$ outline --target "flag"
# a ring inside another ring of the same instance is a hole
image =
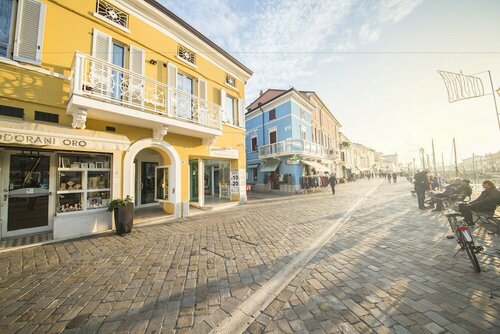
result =
[[[442,71],[438,70],[437,72],[442,78],[445,84],[447,90],[449,102],[451,103],[462,100],[472,98],[481,97],[485,95],[484,88],[482,81],[479,77],[469,75],[465,75],[461,73],[457,73]]]

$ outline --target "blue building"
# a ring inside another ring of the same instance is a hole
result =
[[[318,109],[311,101],[307,93],[292,88],[288,90],[269,89],[247,107],[247,112],[245,116],[246,136],[247,184],[253,184],[256,191],[277,191],[293,193],[301,190],[302,177],[309,176],[324,176],[334,170],[333,161],[329,159],[333,153],[322,145],[314,142],[312,122],[313,115]]]

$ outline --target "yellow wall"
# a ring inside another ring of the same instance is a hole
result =
[[[91,55],[92,51],[92,33],[95,28],[109,35],[114,39],[126,45],[132,45],[142,48],[146,53],[145,73],[149,78],[166,83],[166,68],[162,65],[171,62],[176,63],[178,70],[196,78],[203,78],[207,81],[208,99],[220,105],[220,89],[223,88],[233,97],[244,99],[244,83],[237,79],[235,91],[224,84],[226,72],[209,61],[198,55],[196,69],[176,58],[177,42],[134,16],[129,16],[129,34],[93,16],[96,4],[96,0],[42,0],[47,4],[43,44],[42,65],[39,67],[29,64],[18,66],[0,62],[0,104],[24,108],[26,121],[33,121],[35,110],[60,114],[60,124],[70,126],[73,117],[66,114],[66,106],[69,99],[69,80],[40,73],[32,69],[43,69],[69,77],[75,50]],[[182,161],[182,202],[188,201],[188,182],[184,182],[188,175],[189,157],[209,157],[209,148],[203,144],[201,139],[169,133],[163,138],[176,149]],[[217,138],[214,146],[231,148],[239,150],[239,159],[231,162],[231,168],[245,169],[244,130],[235,127],[223,125],[223,135]],[[143,138],[151,138],[153,130],[114,123],[87,119],[86,125],[89,130],[105,131],[106,126],[116,127],[116,133],[124,134],[133,142]],[[149,63],[150,58],[158,62],[155,66]]]

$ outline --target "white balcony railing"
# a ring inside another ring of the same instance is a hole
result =
[[[264,145],[259,147],[259,158],[264,158],[268,157],[295,154],[307,155],[314,156],[319,158],[327,156],[327,150],[320,145],[303,140],[293,139],[289,139],[284,141],[283,141],[272,144]]]
[[[219,130],[222,128],[221,119],[221,106],[160,82],[151,79],[123,68],[87,55],[77,52],[73,62],[73,74],[71,84],[71,93],[101,100],[140,111],[177,119]],[[142,117],[139,113],[136,117]]]

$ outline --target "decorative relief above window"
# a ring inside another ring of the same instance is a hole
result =
[[[236,79],[228,74],[226,74],[225,83],[230,86],[235,87],[236,85]]]
[[[181,45],[178,45],[178,57],[194,65],[196,65],[196,54],[192,51],[185,47]]]
[[[98,14],[107,19],[125,28],[128,28],[128,14],[124,12],[118,8],[105,1],[101,0],[97,0],[97,14]]]

